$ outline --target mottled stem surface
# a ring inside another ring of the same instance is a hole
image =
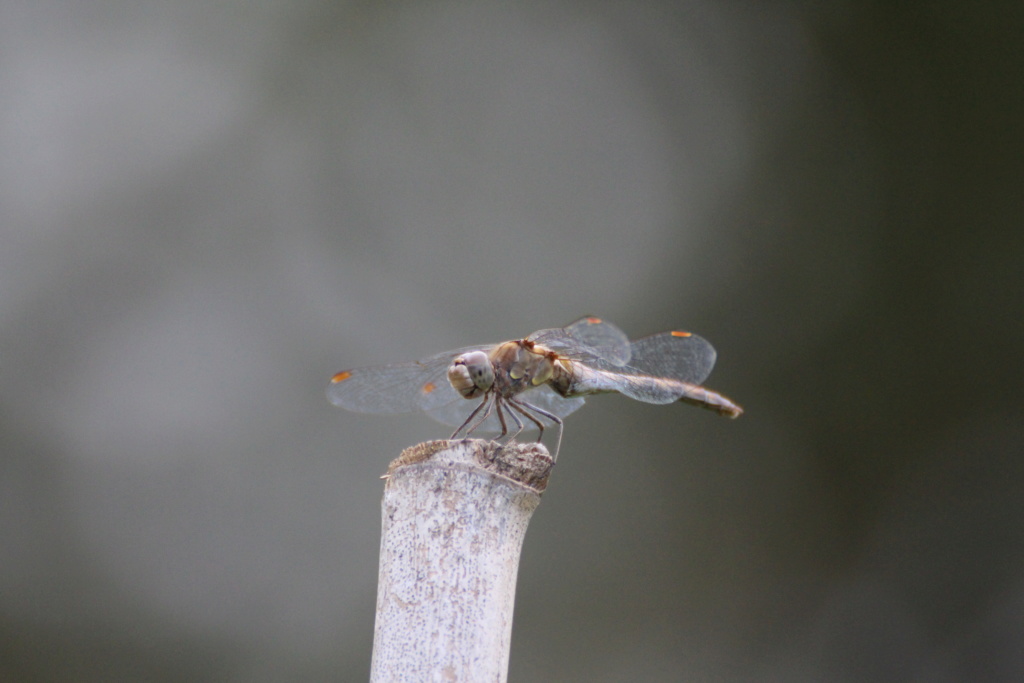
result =
[[[516,580],[521,547],[527,526],[546,484],[553,462],[542,444],[514,444],[502,447],[491,441],[470,440],[429,442],[409,448],[389,466],[382,505],[383,526],[371,682],[446,680],[504,682],[507,676]]]

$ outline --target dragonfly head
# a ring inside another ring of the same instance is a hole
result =
[[[483,351],[473,351],[456,357],[448,369],[447,373],[449,381],[454,389],[465,398],[470,399],[480,397],[490,390],[494,382],[494,371],[489,357]]]

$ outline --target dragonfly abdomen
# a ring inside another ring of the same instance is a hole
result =
[[[711,410],[722,416],[734,419],[743,413],[742,408],[721,394],[697,385],[688,385],[685,392],[677,401]]]
[[[623,374],[588,368],[579,364],[560,365],[550,381],[551,385],[560,395],[568,397],[606,393],[619,393],[635,400],[653,404],[664,404],[683,402],[714,411],[720,415],[735,418],[744,412],[740,407],[722,395],[698,385],[671,378],[657,377],[639,374]]]

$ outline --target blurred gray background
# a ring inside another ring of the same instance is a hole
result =
[[[527,537],[519,585],[510,674],[513,681],[1006,681],[1024,678],[1024,305],[1024,68],[1020,3],[724,2],[551,3],[385,2],[6,2],[0,5],[0,676],[2,681],[363,681],[369,675],[383,471],[402,448],[449,432],[424,416],[360,416],[334,409],[323,396],[328,378],[341,368],[412,359],[466,344],[500,341],[596,313],[636,337],[676,327],[699,332],[718,348],[718,366],[708,382],[748,410],[735,423],[685,406],[651,406],[600,396],[568,420],[559,465]]]

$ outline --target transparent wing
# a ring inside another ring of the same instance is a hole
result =
[[[715,363],[717,354],[711,344],[696,334],[678,331],[669,331],[631,341],[632,354],[628,364],[618,370],[622,372],[674,379],[695,384],[703,382],[709,375]]]
[[[416,361],[361,368],[340,372],[333,377],[327,391],[327,396],[333,404],[351,411],[365,413],[398,413],[430,410],[438,406],[458,400],[465,401],[451,386],[447,378],[447,368],[456,356],[471,350],[489,350],[493,345],[459,348]]]
[[[716,357],[713,347],[701,337],[688,333],[675,331],[658,334],[632,341],[632,356],[628,364],[619,367],[603,361],[591,363],[577,362],[568,391],[582,395],[606,392],[617,392],[639,401],[657,404],[670,403],[691,394],[710,373]]]
[[[584,404],[584,397],[563,398],[550,389],[546,384],[528,390],[518,395],[517,399],[535,406],[562,418],[572,413]],[[444,424],[454,427],[460,427],[472,411],[476,409],[482,399],[468,400],[459,396],[457,400],[434,408],[428,411],[429,416]],[[501,426],[496,413],[492,413],[481,425],[474,430],[473,434],[501,433]],[[515,430],[515,422],[507,414],[510,409],[506,407],[506,422],[510,430]],[[533,422],[519,416],[527,428],[523,431],[537,428]],[[554,423],[539,415],[535,415],[546,427]]]
[[[687,394],[689,389],[695,385],[667,378],[636,374],[624,374],[586,368],[577,371],[569,393],[587,395],[597,393],[615,392],[636,400],[653,404],[665,404],[675,402]]]
[[[601,361],[616,366],[621,366],[628,362],[631,356],[631,345],[627,336],[616,326],[599,318],[588,316],[580,319],[563,328],[545,329],[533,333],[527,339],[541,344],[555,351],[565,358],[587,362]]]

